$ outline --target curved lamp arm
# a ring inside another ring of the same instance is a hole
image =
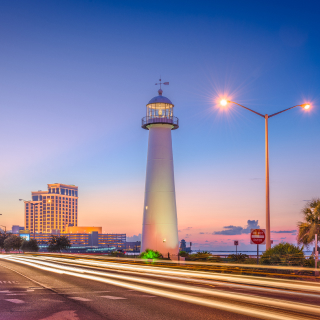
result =
[[[237,105],[256,114],[264,118],[266,117],[260,113],[257,112],[251,109],[244,106],[233,101],[231,101],[227,100],[228,103],[232,103]]]
[[[303,104],[301,105],[297,105],[286,109],[279,112],[273,114],[269,116],[269,118],[284,112],[289,110],[300,106],[300,107],[305,108],[310,105],[308,104]]]
[[[268,116],[268,118],[270,118],[274,116],[289,110],[300,106],[301,107],[307,109],[311,106],[308,104],[300,104],[302,105],[297,105],[286,109],[281,111]],[[240,104],[233,101],[227,100],[225,101],[228,103],[232,103],[237,105],[241,107],[258,115],[264,118],[265,118],[265,115],[262,115],[262,114],[255,111]]]

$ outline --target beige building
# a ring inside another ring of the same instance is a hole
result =
[[[57,184],[48,184],[48,191],[40,191],[32,192],[32,201],[25,201],[25,228],[31,231],[29,233],[41,233],[62,232],[66,232],[68,226],[69,227],[78,226],[78,187],[73,185]]]
[[[66,227],[66,233],[81,233],[85,234],[94,232],[98,232],[98,234],[102,234],[102,227],[86,226],[72,226],[70,227]]]

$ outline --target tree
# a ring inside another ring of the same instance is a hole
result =
[[[304,221],[298,223],[298,227],[299,229],[297,238],[298,244],[302,244],[307,246],[314,241],[316,233],[319,239],[320,233],[320,198],[318,198],[310,201],[305,207],[302,211],[304,217]]]
[[[39,248],[38,243],[36,239],[31,239],[28,241],[29,240],[25,240],[22,242],[21,249],[24,253],[26,251],[33,252],[38,252],[39,250]]]
[[[51,235],[51,239],[48,242],[48,251],[53,252],[61,252],[62,250],[66,250],[71,247],[71,244],[69,238],[66,236]]]
[[[20,248],[22,244],[22,240],[20,236],[10,234],[4,241],[4,248],[6,252],[8,252],[12,250],[19,250],[20,253]]]
[[[298,265],[303,266],[305,259],[303,251],[303,247],[301,248],[289,243],[279,243],[279,244],[269,249],[264,252],[260,259],[260,264],[273,265]]]
[[[4,242],[5,240],[8,236],[8,234],[4,233],[0,233],[0,245],[1,253],[4,248]]]

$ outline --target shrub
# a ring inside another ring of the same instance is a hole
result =
[[[289,243],[279,243],[279,244],[268,250],[264,252],[260,259],[260,264],[271,265],[282,265],[303,266],[305,259],[303,251],[303,247],[301,248]]]
[[[222,260],[220,256],[219,256],[212,255],[207,258],[208,261],[217,263],[218,262],[222,262]]]
[[[111,251],[113,252],[109,253],[109,256],[114,257],[125,257],[125,253],[120,251],[114,250],[116,251]]]
[[[257,259],[255,258],[250,258],[250,257],[244,261],[243,264],[257,264]]]
[[[305,267],[309,267],[314,268],[315,266],[315,261],[314,257],[308,257],[310,258],[306,258],[303,263],[304,268]]]
[[[145,259],[153,259],[162,258],[162,256],[158,251],[150,250],[152,249],[147,249],[139,255],[140,258]]]
[[[248,258],[249,260],[249,256],[245,254],[239,253],[240,254],[235,255],[237,254],[232,254],[228,256],[228,259],[232,260],[233,262],[242,263],[246,261]]]
[[[188,260],[195,261],[204,261],[217,262],[221,262],[222,260],[219,256],[215,256],[210,253],[211,252],[206,251],[200,252],[199,250],[199,252],[192,254],[188,255]]]
[[[190,254],[184,251],[180,251],[179,254],[181,257],[188,257],[189,255]]]

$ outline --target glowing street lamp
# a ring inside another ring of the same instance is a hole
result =
[[[220,103],[222,106],[226,106],[228,103],[228,101],[224,99],[223,98],[220,102]]]
[[[312,106],[311,105],[307,103],[299,105],[294,106],[273,114],[271,115],[266,114],[264,115],[244,106],[235,102],[224,99],[220,99],[220,105],[225,106],[229,103],[232,103],[237,105],[262,117],[265,119],[265,161],[266,169],[265,167],[266,173],[266,250],[270,249],[271,247],[270,213],[270,205],[269,170],[269,157],[268,136],[268,119],[274,116],[289,110],[297,107],[301,107],[306,110],[310,108]]]

